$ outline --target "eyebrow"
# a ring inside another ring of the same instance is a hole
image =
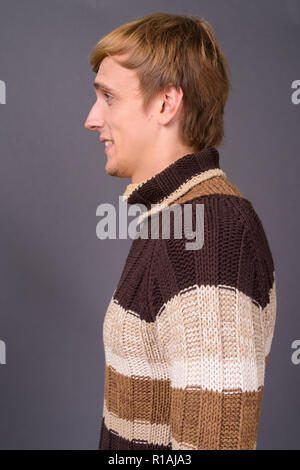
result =
[[[99,90],[106,91],[113,94],[117,94],[115,90],[114,90],[108,86],[101,82],[94,82],[93,85],[95,90]]]

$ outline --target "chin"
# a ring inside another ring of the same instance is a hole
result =
[[[105,167],[106,173],[111,176],[119,176],[119,173],[117,168],[113,167],[112,167],[107,163]]]
[[[122,178],[131,178],[131,174],[126,166],[124,168],[124,165],[115,165],[111,164],[114,162],[110,161],[107,161],[105,168],[107,174],[111,176],[114,176]]]

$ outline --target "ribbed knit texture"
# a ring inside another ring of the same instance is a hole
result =
[[[161,216],[164,208],[187,203],[192,204],[193,224],[196,220],[196,204],[204,204],[204,244],[200,250],[186,250],[187,239],[182,228],[182,238],[174,238],[172,230],[170,238],[147,239],[137,238],[133,240],[120,280],[111,298],[103,323],[103,338],[105,354],[105,386],[99,449],[123,450],[220,449],[256,449],[258,430],[266,367],[271,348],[276,318],[276,296],[274,264],[267,239],[260,220],[252,205],[228,179],[219,166],[219,152],[212,147],[194,154],[185,155],[156,175],[138,184],[129,184],[123,196],[129,204],[145,204],[148,210],[142,215],[150,220],[154,212]],[[151,212],[151,204],[155,204],[155,210]]]

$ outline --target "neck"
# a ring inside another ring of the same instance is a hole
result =
[[[190,154],[194,153],[194,149],[190,147],[182,146],[177,145],[175,149],[167,151],[163,151],[159,152],[159,158],[149,158],[145,166],[144,162],[141,167],[136,169],[135,173],[131,177],[131,184],[139,184],[151,178],[162,171],[180,158],[184,155]]]

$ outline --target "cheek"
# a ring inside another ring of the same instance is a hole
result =
[[[143,144],[148,133],[149,135],[149,122],[147,126],[147,121],[144,115],[141,115],[140,107],[134,106],[125,106],[121,109],[120,107],[110,110],[110,115],[107,120],[107,122],[111,130],[112,136],[114,136],[116,140],[130,146],[137,144],[140,142]]]

